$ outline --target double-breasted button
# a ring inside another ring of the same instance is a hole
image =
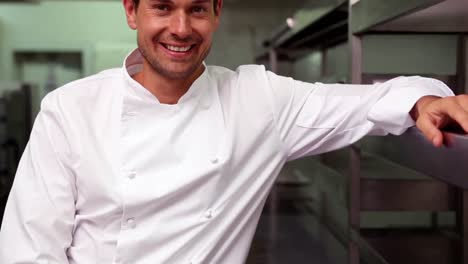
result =
[[[134,179],[135,178],[137,174],[136,171],[132,170],[128,173],[128,178],[130,179]]]
[[[205,214],[205,218],[207,219],[211,219],[213,216],[213,211],[210,209],[206,211]]]
[[[126,226],[127,228],[131,228],[132,229],[136,227],[136,225],[135,218],[128,218],[126,221]]]

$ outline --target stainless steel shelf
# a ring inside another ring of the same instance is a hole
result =
[[[464,33],[468,32],[468,1],[464,0],[395,0],[391,1],[377,0],[361,0],[352,7],[352,22],[351,29],[353,34],[376,33],[438,33],[445,34]]]
[[[270,49],[275,49],[278,55],[280,60],[294,60],[313,50],[319,49],[323,49],[334,46],[347,41],[348,31],[348,1],[340,1],[337,5],[330,6],[312,9],[303,9],[298,11],[294,17],[294,25],[286,30],[282,27],[276,31],[271,38],[265,41],[265,48]],[[268,59],[268,51],[262,51],[256,56],[257,60]]]
[[[447,139],[446,146],[439,148],[435,148],[424,136],[417,128],[410,128],[407,132],[400,136],[387,136],[384,138],[367,137],[364,149],[374,153],[378,154],[392,161],[422,173],[426,175],[443,181],[468,191],[468,164],[467,160],[468,154],[468,136],[466,135],[449,132],[444,132],[445,138]],[[368,150],[366,146],[373,146]]]

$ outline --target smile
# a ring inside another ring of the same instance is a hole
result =
[[[170,50],[170,51],[183,53],[188,51],[195,45],[185,46],[174,46],[165,44],[161,44],[167,49]]]

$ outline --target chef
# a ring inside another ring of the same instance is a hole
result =
[[[453,121],[468,131],[468,100],[466,95],[455,97],[447,86],[436,80],[418,77],[401,77],[377,85],[354,85],[307,83],[280,76],[255,65],[241,66],[236,71],[203,64],[212,44],[212,36],[218,26],[222,9],[222,0],[123,0],[128,25],[137,32],[138,48],[129,54],[120,69],[112,69],[68,84],[48,94],[43,101],[28,144],[20,163],[7,205],[0,236],[0,264],[25,263],[121,264],[204,263],[240,264],[245,261],[257,223],[267,196],[281,168],[287,161],[344,147],[368,135],[400,134],[415,124],[437,148],[443,140],[440,128]]]

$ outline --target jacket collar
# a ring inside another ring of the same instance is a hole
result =
[[[123,72],[126,84],[130,87],[130,93],[138,97],[145,102],[162,105],[156,97],[144,87],[139,83],[132,78],[132,76],[141,71],[143,67],[143,57],[138,49],[134,49],[126,58],[124,62],[123,68]],[[180,105],[193,100],[198,100],[201,94],[206,93],[208,89],[207,84],[210,82],[207,82],[209,78],[208,75],[208,70],[206,64],[203,62],[205,69],[203,73],[195,81],[186,93],[181,97],[179,101],[176,105]]]

